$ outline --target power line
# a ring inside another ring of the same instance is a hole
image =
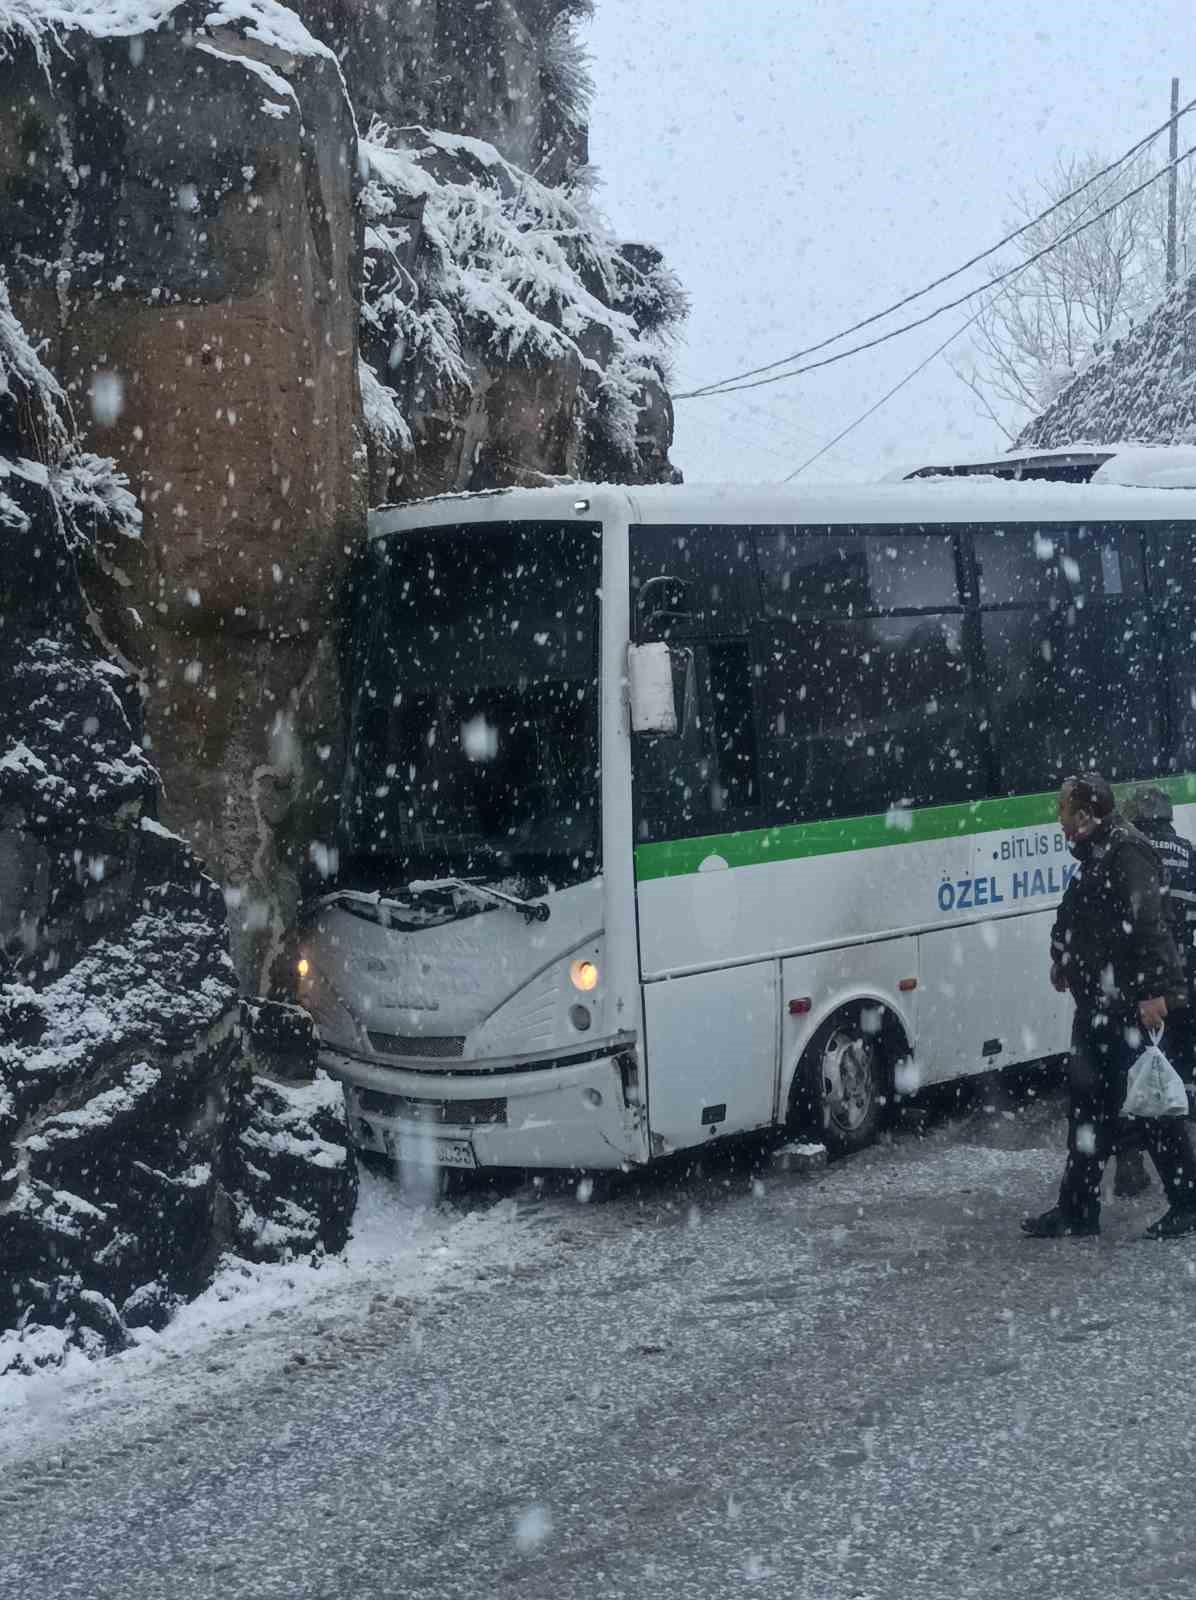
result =
[[[1196,97],[1158,127],[1080,185],[1001,240],[954,269],[885,308],[808,347],[799,350],[784,358],[672,396],[673,401],[701,397],[760,374],[766,373],[815,353],[901,309],[962,274],[1015,241],[1147,147],[1163,132],[1196,107]],[[1171,167],[1184,157],[1173,158]]]
[[[812,455],[805,460],[781,481],[787,484],[824,455],[871,416],[907,384],[915,378],[978,320],[997,298],[1010,292],[1006,289],[986,298],[971,317],[875,402]],[[1113,183],[1087,203],[1080,215],[1099,204],[1114,187]],[[1173,149],[1169,169],[1173,174],[1178,165]],[[1063,242],[1062,234],[1055,244]],[[1030,261],[1021,265],[1028,266]]]
[[[822,436],[821,432],[789,419],[784,419],[758,405],[741,402],[739,406],[729,405],[725,409],[731,416],[739,419],[748,427],[759,430],[761,424],[752,417],[760,418],[772,428],[769,436],[783,442],[788,438],[789,448],[783,451],[769,450],[774,454],[780,455],[786,460],[791,459],[798,448],[810,448],[818,443]],[[794,434],[805,435],[800,440]],[[824,454],[825,450],[819,450],[818,455]]]
[[[760,437],[750,438],[744,433],[729,431],[721,421],[709,414],[701,419],[712,429],[717,429],[719,442],[728,441],[736,444],[746,451],[758,451],[772,455],[778,459],[786,462],[792,459],[797,447],[796,443],[791,441],[789,448],[781,449],[772,444],[766,443]],[[748,421],[749,428],[756,426]]]
[[[781,483],[788,483],[825,454],[878,410],[902,388],[919,374],[982,315],[985,308],[981,307],[933,351],[866,410],[845,427],[828,442],[785,477]]]
[[[810,440],[816,442],[823,436],[821,430],[813,428],[791,416],[784,416],[759,404],[741,401],[736,404],[726,406],[726,414],[739,418],[748,427],[759,430],[761,420],[777,438],[788,435],[803,435]],[[792,437],[790,441],[796,448],[801,442]]]
[[[673,396],[673,400],[714,397],[766,386],[835,364],[854,355],[877,347],[896,337],[925,325],[943,314],[972,300],[980,290],[973,289],[951,301],[943,303],[924,315],[874,338],[815,362],[748,381],[726,380],[723,385]],[[1170,163],[1088,220],[990,281],[984,288],[995,288],[1024,271],[1048,254],[1077,237],[1156,182],[1170,170]],[[1195,143],[1177,158],[1177,164],[1196,153]]]

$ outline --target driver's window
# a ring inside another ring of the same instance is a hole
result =
[[[678,715],[678,732],[668,736],[637,736],[633,742],[633,774],[637,843],[751,826],[759,803],[759,777],[749,628],[761,609],[751,528],[643,528],[631,529],[632,618],[637,642],[669,642]]]

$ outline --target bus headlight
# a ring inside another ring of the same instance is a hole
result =
[[[301,957],[296,964],[296,971],[300,979],[305,979],[308,975],[310,971],[310,961],[305,957]]]
[[[575,988],[584,993],[592,992],[598,984],[599,974],[596,964],[588,960],[576,960],[571,964],[570,973],[571,980]]]

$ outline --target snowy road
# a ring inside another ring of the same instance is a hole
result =
[[[879,1149],[812,1179],[772,1177],[759,1189],[730,1171],[678,1186],[655,1179],[603,1204],[507,1202],[475,1215],[412,1219],[376,1184],[368,1186],[363,1230],[375,1241],[317,1295],[296,1278],[292,1310],[222,1301],[181,1346],[0,1394],[0,1594],[22,1600],[274,1600],[624,1597],[704,1600],[749,1594],[799,1600],[945,1600],[1196,1595],[1196,1450],[1192,1438],[1196,1242],[1156,1246],[1136,1239],[1159,1199],[1110,1206],[1100,1241],[1023,1242],[1017,1217],[1046,1203],[1059,1169],[1060,1123],[1040,1107],[1017,1118],[964,1121]]]

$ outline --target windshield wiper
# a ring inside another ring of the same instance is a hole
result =
[[[550,906],[542,901],[524,900],[481,883],[457,878],[446,878],[434,880],[417,880],[403,886],[406,891],[416,895],[451,889],[490,899],[497,903],[518,911],[528,923],[549,920]]]

